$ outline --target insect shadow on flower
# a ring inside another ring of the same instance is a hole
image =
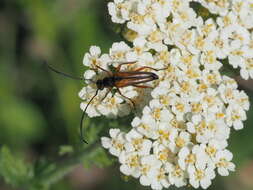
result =
[[[97,95],[99,90],[107,89],[107,91],[101,101],[102,102],[112,90],[114,87],[118,93],[124,98],[131,102],[132,105],[135,110],[136,106],[132,99],[129,98],[125,96],[121,93],[120,88],[126,87],[128,86],[132,86],[140,88],[151,88],[153,87],[147,85],[143,85],[143,83],[146,83],[155,80],[159,79],[158,75],[152,72],[147,72],[142,70],[148,69],[156,71],[158,71],[166,69],[167,68],[157,69],[151,67],[145,66],[144,66],[131,71],[121,71],[121,67],[124,65],[127,65],[136,63],[138,61],[127,62],[123,62],[118,65],[115,70],[116,71],[109,71],[97,65],[94,66],[98,69],[99,69],[107,74],[103,79],[98,79],[100,80],[95,81],[91,79],[87,79],[80,77],[76,77],[62,72],[58,70],[57,70],[51,66],[45,61],[44,60],[44,64],[52,71],[63,76],[77,80],[84,80],[89,81],[96,84],[97,89],[95,93],[89,101],[85,108],[81,117],[80,126],[80,131],[81,139],[84,143],[88,144],[88,142],[84,139],[83,130],[83,122],[86,111],[88,108],[90,104]]]

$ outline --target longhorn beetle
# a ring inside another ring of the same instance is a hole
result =
[[[67,77],[78,80],[88,80],[96,84],[97,89],[94,95],[89,101],[84,110],[81,118],[80,127],[80,132],[82,141],[88,144],[86,140],[83,137],[83,122],[85,113],[88,107],[93,100],[97,95],[99,90],[103,90],[104,88],[108,89],[105,95],[102,99],[101,101],[103,101],[112,90],[114,88],[116,88],[116,92],[117,92],[123,97],[130,101],[134,108],[135,110],[135,103],[129,98],[125,96],[121,93],[120,88],[130,86],[132,86],[140,88],[152,88],[152,87],[142,84],[151,81],[156,80],[160,77],[154,73],[150,72],[145,72],[142,70],[146,69],[150,69],[156,71],[164,70],[164,68],[162,69],[156,69],[151,67],[145,66],[136,69],[132,71],[121,71],[121,67],[124,65],[127,65],[136,63],[138,61],[128,62],[124,62],[119,64],[114,72],[110,71],[107,70],[99,66],[94,64],[96,68],[101,70],[107,74],[103,79],[100,79],[96,81],[90,80],[92,79],[87,79],[76,77],[70,75],[57,70],[52,67],[45,61],[44,62],[48,68],[53,71],[66,77]]]

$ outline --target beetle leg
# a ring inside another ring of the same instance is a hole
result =
[[[139,88],[153,88],[153,87],[145,85],[131,85]]]
[[[144,66],[142,67],[141,67],[133,71],[137,71],[137,72],[145,69],[149,69],[157,71],[165,70],[167,68],[157,69],[151,67],[145,66]]]
[[[116,87],[119,94],[123,97],[129,100],[132,104],[134,109],[136,110],[136,108],[135,104],[132,99],[129,98],[125,96],[121,93],[120,89]]]
[[[102,99],[101,100],[102,103],[103,101],[107,96],[109,93],[109,91],[110,93],[112,88],[108,88],[107,92],[106,93]]]
[[[94,64],[97,68],[105,72],[110,76],[112,76],[111,72],[95,64]],[[93,70],[95,69],[90,69]]]
[[[119,72],[121,68],[122,64],[123,65],[133,64],[137,62],[138,61],[134,61],[130,62],[126,62],[122,63],[117,66],[116,71]]]

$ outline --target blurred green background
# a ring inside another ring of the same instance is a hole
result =
[[[88,145],[81,143],[78,130],[81,114],[79,106],[80,101],[78,94],[83,85],[80,81],[76,81],[59,76],[51,72],[41,62],[46,59],[51,65],[60,70],[76,76],[82,76],[84,69],[82,62],[84,53],[88,51],[91,45],[99,45],[103,51],[107,52],[111,44],[116,41],[123,40],[114,31],[107,12],[107,0],[0,0],[0,7],[0,135],[0,142],[1,148],[0,157],[0,190],[25,189],[36,189],[67,190],[78,189],[93,190],[106,189],[110,190],[149,189],[141,186],[136,179],[127,179],[120,174],[118,165],[113,158],[99,148],[93,153],[82,160],[75,160],[75,155],[89,149]],[[245,129],[236,133],[232,132],[229,148],[234,154],[234,161],[237,165],[237,170],[228,177],[219,177],[214,180],[210,189],[237,189],[246,190],[253,189],[253,144],[252,140],[253,130],[253,108],[248,113],[249,118],[245,124]],[[91,144],[101,136],[107,134],[109,128],[121,126],[126,128],[130,126],[131,116],[118,121],[99,118],[84,121],[89,127],[86,137]],[[56,174],[57,164],[69,159],[74,154],[74,162],[79,162],[80,166],[68,163],[70,167]],[[241,81],[241,87],[251,96],[250,87],[253,83]],[[55,174],[52,182],[48,176],[53,173]],[[63,172],[68,174],[62,179]]]

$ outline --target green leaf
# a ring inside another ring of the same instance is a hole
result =
[[[56,165],[53,163],[52,163],[48,160],[44,158],[40,158],[35,164],[34,168],[34,172],[36,177],[39,176],[47,175],[49,174],[56,169]]]
[[[87,168],[91,167],[90,166],[95,164],[97,166],[101,168],[103,168],[107,167],[111,165],[115,162],[115,159],[110,158],[104,149],[100,147],[101,148],[99,148],[92,154],[83,161],[84,166]]]
[[[23,161],[23,160],[12,155],[9,149],[5,146],[4,145],[1,149],[0,154],[0,175],[2,175],[6,183],[10,184],[16,187],[20,187],[25,186],[28,182],[33,176],[33,171],[30,166],[27,166]]]
[[[194,9],[198,16],[200,16],[205,20],[210,19],[208,18],[213,18],[214,20],[219,16],[216,14],[212,14],[207,8],[203,7],[200,3],[196,2],[190,2],[190,7]]]

